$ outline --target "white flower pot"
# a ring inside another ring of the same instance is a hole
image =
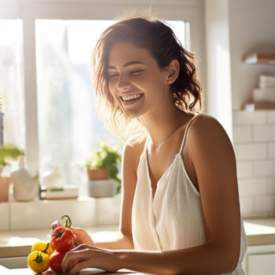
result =
[[[88,181],[88,193],[90,197],[98,198],[107,197],[112,197],[116,195],[117,186],[118,186],[117,182],[112,179],[106,179],[104,180],[92,180]]]

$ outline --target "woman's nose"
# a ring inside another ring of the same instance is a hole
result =
[[[131,84],[128,79],[127,77],[121,76],[120,75],[117,85],[117,89],[121,91],[128,90],[130,88]]]

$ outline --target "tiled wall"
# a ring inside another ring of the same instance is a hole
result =
[[[49,201],[45,200],[43,201],[37,200],[29,202],[19,202],[13,201],[4,203],[0,203],[0,231],[8,231],[34,229],[45,229],[50,228],[51,224],[56,220],[58,220],[64,224],[64,220],[61,220],[61,216],[65,214],[69,215],[72,219],[74,226],[84,228],[98,226],[119,224],[121,208],[121,194],[112,197],[100,198],[87,198],[75,200],[53,200]]]
[[[273,111],[257,111],[253,112],[241,111],[233,111],[233,144],[237,161],[237,166],[238,184],[242,217],[263,217],[274,216],[275,212],[275,110]]]

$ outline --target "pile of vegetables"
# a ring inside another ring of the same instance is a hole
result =
[[[41,242],[37,243],[32,246],[32,251],[28,257],[28,265],[30,269],[37,273],[42,273],[46,271],[50,268],[53,271],[57,273],[63,273],[61,264],[63,259],[68,251],[69,251],[78,245],[70,228],[72,224],[70,217],[67,215],[62,215],[61,219],[65,218],[66,222],[64,226],[57,227],[51,234],[51,239],[50,243]],[[71,261],[67,271],[71,270],[75,266],[77,265],[78,261]]]

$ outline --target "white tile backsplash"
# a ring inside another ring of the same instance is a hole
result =
[[[116,196],[113,198],[99,198],[96,200],[97,204],[97,225],[102,225],[115,224],[119,223],[120,216],[121,198],[120,196]]]
[[[267,111],[267,122],[271,124],[275,124],[275,111]]]
[[[233,111],[233,145],[236,157],[237,167],[238,187],[239,191],[241,212],[244,217],[266,217],[275,214],[275,111],[266,111],[261,111],[250,112],[242,111]]]
[[[261,213],[267,213],[274,212],[275,210],[275,197],[273,196],[268,195],[266,196],[260,196],[255,198],[255,212],[260,214]]]
[[[233,126],[233,141],[234,143],[243,142],[251,142],[253,140],[252,135],[252,126]]]
[[[233,125],[248,125],[265,124],[267,121],[267,115],[265,111],[250,112],[242,111],[234,111],[233,114]]]
[[[241,213],[243,216],[247,215],[251,216],[255,211],[254,206],[254,199],[253,197],[249,197],[245,198],[240,197],[240,205]]]
[[[236,144],[235,146],[236,150],[235,152],[236,154],[236,158],[239,160],[250,160],[267,159],[267,144],[263,143],[248,143],[244,144]]]
[[[269,195],[273,195],[271,194],[275,195],[275,178],[268,178],[267,181],[267,192]]]
[[[265,178],[255,178],[257,179],[252,178],[250,179],[242,179],[238,180],[239,196],[242,197],[248,197],[260,195],[266,195],[268,194],[267,183],[267,179]]]
[[[264,160],[262,161],[254,161],[254,175],[255,177],[270,176],[275,176],[275,160]]]
[[[238,178],[248,178],[253,176],[253,162],[251,161],[237,161],[237,174]]]
[[[271,159],[275,159],[275,142],[271,142],[273,143],[269,143],[268,146],[268,158]]]
[[[89,227],[93,226],[97,224],[96,209],[96,203],[94,199],[84,200],[85,201],[75,200],[38,201],[28,202],[14,202],[10,203],[10,230],[29,229],[34,229],[51,228],[51,224],[56,220],[59,220],[62,224],[66,220],[61,220],[61,216],[65,214],[70,216],[72,220],[73,225],[81,227]]]
[[[119,224],[121,209],[121,193],[113,197],[99,198],[80,198],[77,200],[36,200],[28,202],[19,202],[12,200],[6,203],[0,203],[0,215],[1,219],[0,224],[0,231],[17,230],[40,229],[49,228],[49,235],[50,233],[51,224],[56,220],[64,224],[66,220],[61,220],[61,216],[65,214],[69,215],[72,220],[73,226],[80,227],[91,227],[95,226]]]
[[[255,125],[253,129],[253,140],[256,141],[275,141],[275,125]]]

